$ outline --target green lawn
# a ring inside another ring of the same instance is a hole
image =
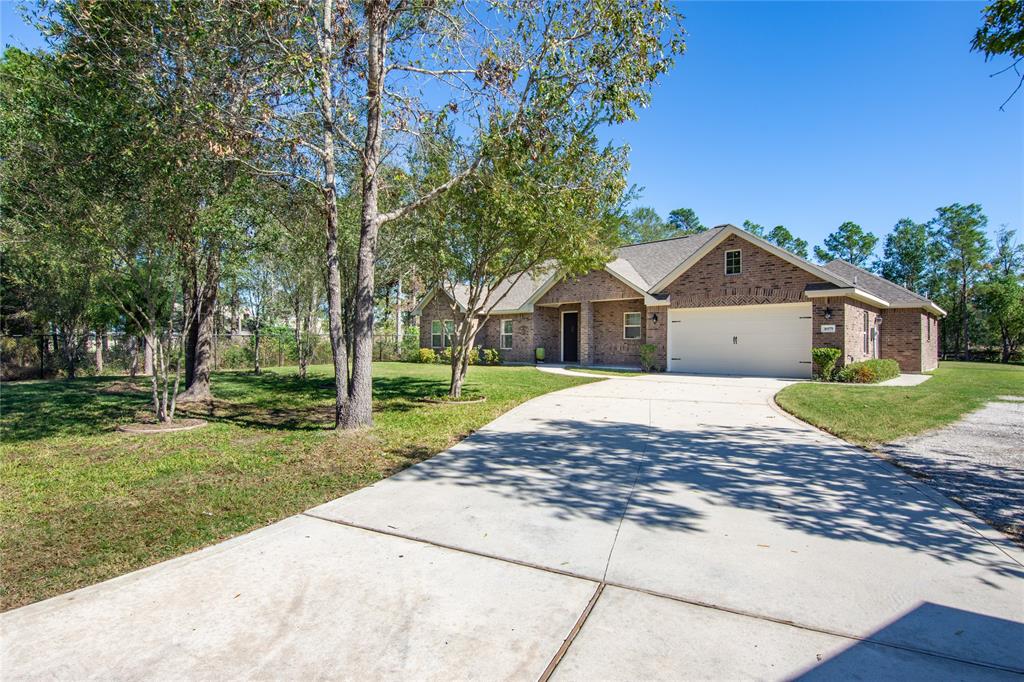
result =
[[[446,366],[381,363],[374,365],[375,427],[338,435],[332,429],[333,383],[329,367],[315,367],[305,382],[287,368],[257,375],[223,372],[214,376],[215,404],[183,415],[207,417],[211,424],[196,431],[143,436],[114,432],[114,426],[146,416],[145,383],[109,378],[5,384],[0,389],[0,510],[3,520],[0,542],[3,609],[13,608],[170,558],[280,519],[372,483],[440,451],[530,397],[595,380],[549,374],[527,367],[472,367],[464,392],[488,397],[485,403],[458,405],[430,405],[418,399],[444,393],[449,370]]]
[[[918,386],[905,388],[855,386],[813,383],[801,383],[786,388],[776,396],[777,403],[787,411],[850,442],[866,445],[888,442],[951,423],[1002,395],[1024,396],[1024,366],[958,362],[943,362],[933,373],[933,378]]]

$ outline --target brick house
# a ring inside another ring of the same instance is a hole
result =
[[[477,337],[477,346],[498,348],[507,362],[533,362],[536,348],[543,348],[546,361],[588,365],[639,366],[641,344],[653,344],[656,366],[667,371],[791,377],[811,376],[810,348],[826,346],[842,349],[841,364],[872,358],[895,358],[904,373],[934,370],[938,361],[938,319],[946,313],[930,300],[844,261],[815,265],[734,226],[722,225],[697,235],[624,246],[604,268],[570,279],[555,272],[499,286],[491,295],[498,303]],[[465,303],[464,290],[455,288],[456,313],[447,294],[435,288],[419,304],[421,347],[440,349],[450,344],[448,335]]]

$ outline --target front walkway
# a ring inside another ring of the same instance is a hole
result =
[[[445,453],[365,489],[249,535],[112,581],[2,615],[4,678],[210,678],[619,679],[850,677],[859,674],[871,679],[1008,678],[1024,670],[1024,572],[1020,551],[930,489],[895,468],[783,415],[770,398],[785,383],[775,380],[659,375],[595,383],[540,397],[515,409]]]

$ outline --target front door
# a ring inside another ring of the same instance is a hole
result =
[[[562,317],[562,362],[571,363],[578,363],[578,332],[579,328],[578,323],[579,312],[565,312]]]

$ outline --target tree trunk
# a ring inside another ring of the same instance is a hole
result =
[[[260,336],[258,326],[254,332],[254,374],[258,375],[261,374],[260,357]]]
[[[215,335],[215,315],[219,278],[220,258],[216,248],[210,247],[211,251],[207,259],[205,283],[193,301],[192,322],[188,330],[189,344],[194,339],[191,355],[186,345],[185,380],[186,390],[176,397],[178,402],[211,400],[212,396],[210,382],[213,366]]]
[[[960,347],[962,360],[968,360],[969,356],[968,326],[967,303],[967,288],[966,275],[964,275],[961,288],[961,319],[960,334],[961,340]]]
[[[402,279],[400,275],[397,284],[397,288],[395,304],[396,340],[396,356],[401,360],[402,345],[403,341],[402,314],[401,302],[402,296]]]
[[[97,374],[102,374],[104,370],[103,345],[102,339],[103,335],[101,331],[97,330],[95,336],[94,359],[95,367]]]
[[[377,237],[379,228],[379,209],[378,205],[379,185],[378,173],[382,143],[381,120],[381,106],[386,30],[389,9],[386,3],[379,0],[371,0],[365,4],[367,35],[367,98],[366,129],[362,158],[362,213],[356,277],[353,374],[349,389],[349,407],[344,425],[348,428],[372,425],[372,363],[373,347],[375,259]]]
[[[343,334],[341,303],[341,283],[337,233],[338,211],[337,206],[335,145],[333,133],[334,127],[334,88],[331,70],[333,66],[333,0],[325,0],[322,15],[322,34],[319,39],[320,63],[321,108],[324,116],[323,143],[324,185],[322,189],[325,203],[326,224],[327,291],[329,319],[329,331],[334,369],[335,395],[335,428],[341,428],[344,422],[348,400],[348,355]]]
[[[144,337],[144,352],[143,375],[146,376],[150,376],[154,375],[154,335],[149,334]]]

